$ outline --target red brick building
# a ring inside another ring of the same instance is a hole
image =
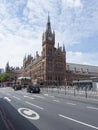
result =
[[[65,77],[66,69],[66,53],[64,45],[63,44],[63,48],[59,47],[59,42],[58,44],[58,48],[55,48],[55,32],[51,30],[51,27],[50,18],[48,15],[48,19],[46,27],[46,31],[43,33],[42,38],[42,54],[40,57],[37,51],[36,53],[36,57],[34,58],[30,55],[24,58],[23,63],[22,71],[21,76],[30,76],[33,82],[37,81],[43,84],[51,85],[53,84],[57,84],[62,85],[64,81]]]
[[[30,77],[32,82],[39,82],[40,84],[49,85],[69,85],[73,83],[71,82],[75,79],[88,78],[94,76],[98,76],[98,67],[94,67],[94,66],[89,69],[89,66],[85,65],[81,65],[75,64],[74,65],[70,63],[66,63],[66,55],[65,46],[61,47],[59,46],[59,42],[57,49],[55,46],[55,33],[51,28],[50,18],[48,15],[48,20],[46,25],[46,29],[44,33],[42,35],[42,54],[40,57],[37,51],[36,53],[36,57],[30,56],[32,55],[25,56],[25,58],[23,60],[23,65],[20,71],[19,70],[17,74],[17,71],[10,71],[10,75],[11,73],[13,78],[22,76],[25,77]],[[92,73],[91,68],[95,68],[95,69]],[[71,69],[70,67],[71,65]]]

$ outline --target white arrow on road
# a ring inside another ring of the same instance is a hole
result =
[[[6,97],[4,97],[4,99],[10,102],[12,100],[10,98]]]

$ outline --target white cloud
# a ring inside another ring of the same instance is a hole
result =
[[[71,52],[67,52],[67,62],[81,64],[87,64],[85,65],[89,64],[87,65],[93,65],[98,66],[98,60],[96,60],[96,57],[98,57],[98,53],[94,52],[96,53],[85,53],[79,52],[75,52],[69,51]]]
[[[80,42],[83,38],[92,37],[96,35],[97,34],[98,36],[98,4],[97,0],[94,0],[90,2],[89,1],[75,0],[57,0],[55,1],[51,0],[45,1],[47,0],[23,0],[19,1],[15,0],[13,2],[5,0],[1,2],[0,3],[0,59],[1,57],[0,63],[0,67],[4,67],[8,59],[12,66],[22,65],[22,60],[25,54],[26,53],[30,53],[34,54],[37,50],[41,51],[40,47],[41,49],[42,42],[41,40],[43,31],[45,31],[48,11],[50,12],[52,29],[54,29],[56,34],[56,46],[59,41],[60,45],[65,44],[66,48],[72,45],[81,44],[81,42]],[[71,62],[79,62],[84,63],[85,61],[85,57],[84,59],[85,55],[87,58],[86,62],[90,63],[94,63],[94,60],[91,60],[91,58],[94,59],[94,55],[97,53],[94,54],[78,52],[74,53],[74,52],[71,53],[67,52],[67,60]]]
[[[75,7],[73,8],[79,7],[79,8],[83,6],[81,2],[81,0],[65,0],[67,1],[67,5],[70,7]]]
[[[35,53],[35,48],[36,50],[41,48],[39,47],[41,46],[38,47],[39,44],[37,40],[29,39],[28,39],[24,37],[17,36],[15,35],[16,36],[11,35],[7,35],[6,40],[4,36],[1,36],[2,40],[2,44],[0,44],[0,48],[2,48],[2,50],[0,50],[0,58],[1,56],[0,64],[2,67],[5,63],[6,64],[7,61],[9,61],[12,66],[20,66],[22,65],[22,61],[25,54],[25,53],[28,54],[32,53],[33,56]],[[8,42],[8,46],[7,44]]]

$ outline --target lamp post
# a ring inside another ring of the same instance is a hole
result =
[[[15,75],[15,83],[16,85],[16,81],[17,77]]]
[[[78,80],[78,91],[79,89],[79,78]]]
[[[87,99],[87,85],[85,88],[85,96]]]
[[[2,86],[2,79],[0,79],[0,86]]]
[[[65,77],[64,81],[65,89],[65,96],[67,94],[66,91],[66,85],[67,79]]]

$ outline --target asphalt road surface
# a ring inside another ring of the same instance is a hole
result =
[[[11,88],[9,87],[5,87],[7,88],[0,88],[0,130],[98,130],[98,101],[85,99],[80,99],[72,98],[62,95],[64,96],[53,95],[53,93],[50,93],[42,92],[39,94],[26,93],[26,89],[15,91]]]

